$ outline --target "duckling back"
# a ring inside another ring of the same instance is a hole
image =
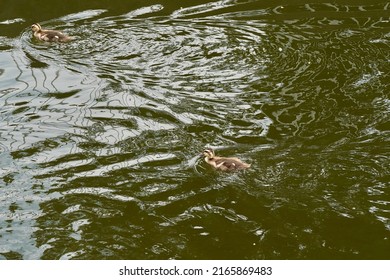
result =
[[[46,42],[68,42],[74,40],[74,37],[69,36],[59,31],[55,30],[50,30],[42,29],[40,25],[36,23],[31,26],[33,33],[34,37],[38,40]]]

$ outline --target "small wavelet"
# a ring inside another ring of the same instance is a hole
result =
[[[64,22],[76,22],[81,20],[85,20],[89,19],[94,18],[101,15],[102,14],[107,12],[107,10],[103,9],[99,9],[95,10],[88,10],[72,14],[64,16],[58,19]]]
[[[164,9],[164,6],[160,4],[150,6],[141,8],[130,12],[124,15],[124,17],[129,18],[133,18],[139,16],[158,12]]]
[[[18,23],[24,22],[26,21],[22,18],[16,18],[12,19],[6,20],[0,22],[0,24],[4,25],[8,25]]]
[[[237,5],[237,1],[233,0],[220,0],[222,1],[217,1],[190,7],[184,8],[179,9],[172,13],[171,17],[176,18],[185,17],[202,14],[226,8]],[[252,2],[250,1],[245,1],[248,2]]]

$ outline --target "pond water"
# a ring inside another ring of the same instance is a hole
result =
[[[11,0],[0,3],[0,259],[390,259],[390,229],[389,146],[390,1],[262,1],[250,0],[186,1],[177,5],[172,1],[41,1],[38,7],[34,1]],[[200,154],[205,147],[213,147],[220,156],[236,156],[251,164],[251,168],[242,172],[226,173],[216,171],[206,164]],[[44,28],[57,29],[76,37],[75,41],[64,44],[41,43],[32,38],[30,25],[38,21]]]

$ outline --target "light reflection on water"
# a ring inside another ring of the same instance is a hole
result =
[[[310,4],[263,7],[256,1],[217,1],[174,10],[167,16],[161,4],[124,11],[121,15],[109,15],[106,9],[86,10],[41,23],[77,36],[79,40],[66,44],[42,44],[34,40],[28,27],[15,39],[6,38],[1,44],[0,89],[0,255],[5,258],[44,259],[167,259],[257,259],[389,258],[389,245],[388,130],[389,101],[387,97],[389,25],[385,16],[390,3],[361,6],[326,4]],[[218,154],[239,156],[252,164],[252,168],[242,173],[220,174],[206,166],[199,154],[206,145],[216,148]],[[22,21],[8,20],[0,23],[11,25]]]

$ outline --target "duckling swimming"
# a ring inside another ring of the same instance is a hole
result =
[[[203,155],[205,156],[205,161],[216,169],[218,170],[225,171],[234,171],[246,169],[250,167],[252,165],[241,161],[241,160],[235,157],[221,157],[215,156],[215,155],[214,151],[210,148],[207,149],[203,151]]]
[[[35,38],[41,41],[50,42],[68,42],[74,39],[74,38],[67,35],[59,31],[42,29],[42,28],[38,23],[34,23],[31,27]]]

